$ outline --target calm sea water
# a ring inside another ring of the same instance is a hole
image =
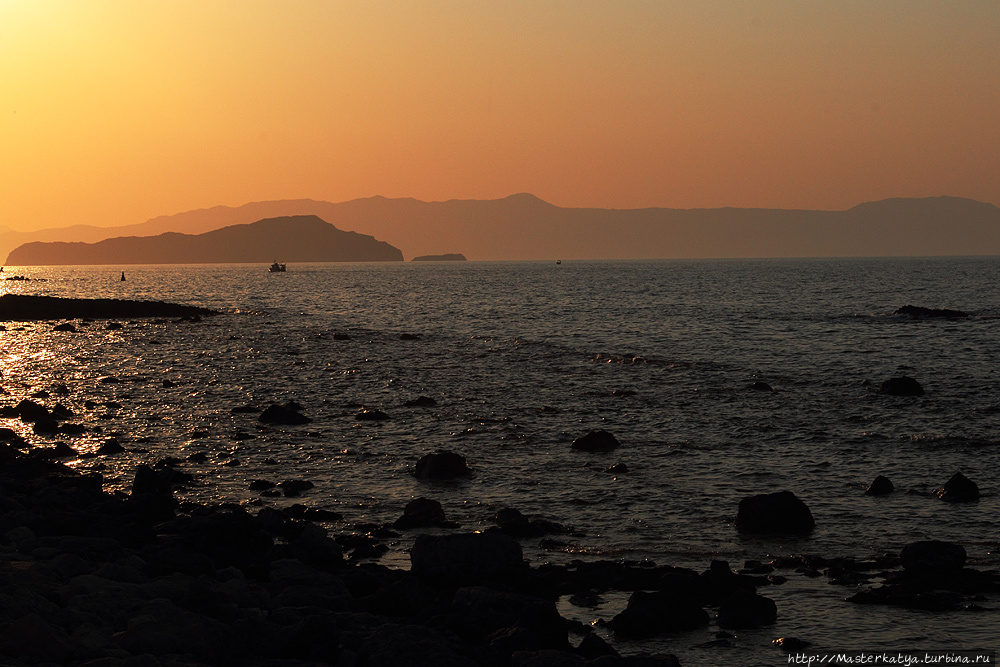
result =
[[[79,470],[101,469],[109,489],[127,488],[136,463],[206,452],[208,461],[181,465],[200,479],[180,494],[193,500],[270,504],[302,503],[343,513],[337,532],[363,522],[392,522],[412,497],[432,497],[466,530],[486,528],[497,509],[510,506],[575,528],[562,547],[523,542],[532,563],[582,558],[641,559],[705,569],[712,557],[731,561],[794,554],[869,557],[921,539],[957,540],[979,566],[1000,568],[996,472],[1000,467],[1000,291],[1000,258],[292,265],[284,275],[245,265],[126,267],[127,282],[118,281],[120,267],[7,267],[39,281],[0,281],[0,290],[61,296],[155,299],[216,308],[225,313],[196,324],[136,321],[114,331],[95,321],[74,334],[53,332],[51,323],[7,323],[0,362],[8,403],[64,382],[72,393],[59,399],[95,431],[69,441],[83,453],[115,434],[129,451],[126,455],[74,461]],[[788,584],[761,591],[778,603],[778,624],[712,647],[715,628],[644,642],[617,644],[622,653],[662,649],[679,654],[684,664],[777,664],[782,655],[769,641],[788,634],[812,641],[815,649],[996,647],[1000,613],[932,613],[854,606],[843,599],[856,591],[792,573]],[[738,502],[744,495],[791,489],[810,506],[818,527],[808,538],[783,540],[742,538],[733,527]],[[419,482],[410,473],[420,455],[441,448],[460,452],[475,471],[470,479],[448,485]],[[231,414],[233,406],[298,401],[314,422],[304,427],[259,428],[255,415]],[[958,470],[979,484],[984,496],[979,503],[953,506],[928,495]],[[299,499],[262,499],[247,487],[252,479],[312,481],[316,487]],[[882,397],[867,386],[902,373],[917,378],[928,392],[921,398]],[[904,304],[961,309],[973,315],[961,321],[913,321],[890,314]],[[570,442],[594,428],[611,431],[624,445],[611,455],[571,451]],[[626,597],[613,595],[596,611],[561,605],[563,614],[587,622],[614,614]],[[862,491],[878,473],[890,477],[898,491],[887,498],[867,498]],[[411,535],[403,536],[382,561],[405,568]],[[380,423],[354,420],[360,405],[385,411],[392,419]],[[431,409],[403,405],[419,395],[438,401]],[[774,393],[750,390],[757,380],[773,385]],[[627,464],[624,475],[603,472],[613,463]],[[88,411],[83,401],[112,404]]]

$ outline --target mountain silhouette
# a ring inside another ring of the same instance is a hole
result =
[[[139,225],[115,228],[78,227],[45,231],[46,240],[86,240],[71,235],[103,233],[105,237],[129,234],[159,234],[167,230],[197,233],[277,216],[314,215],[338,227],[389,241],[408,257],[441,254],[443,249],[458,251],[472,260],[606,259],[768,257],[1000,255],[1000,209],[993,205],[956,197],[893,199],[864,203],[844,211],[737,208],[691,209],[646,208],[634,209],[562,208],[525,193],[494,200],[457,200],[425,202],[410,198],[392,199],[377,196],[338,203],[310,200],[264,201],[233,207],[220,206],[155,218]],[[0,234],[0,252],[11,238]]]
[[[312,214],[265,219],[249,224],[234,225],[196,235],[168,232],[156,236],[111,238],[94,243],[50,242],[35,242],[22,245],[11,252],[6,263],[11,265],[100,264],[258,263],[283,262],[402,261],[402,254],[397,248],[366,235],[341,230]]]

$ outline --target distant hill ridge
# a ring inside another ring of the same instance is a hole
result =
[[[37,242],[21,245],[9,254],[6,264],[15,265],[57,265],[66,264],[89,265],[220,263],[270,263],[277,260],[286,262],[401,261],[402,253],[395,247],[366,235],[341,230],[312,214],[270,218],[247,224],[233,225],[196,235],[167,232],[156,236],[111,238],[94,243]]]
[[[408,257],[440,254],[443,249],[456,249],[471,260],[594,259],[981,255],[1000,255],[1000,209],[993,205],[956,197],[899,198],[863,203],[844,211],[826,211],[746,208],[685,209],[652,208],[634,209],[561,208],[525,192],[494,200],[457,200],[426,202],[410,198],[392,199],[379,196],[334,203],[306,199],[256,202],[237,207],[220,206],[155,218],[139,225],[116,228],[77,227],[35,233],[49,240],[100,240],[93,235],[158,234],[168,230],[201,232],[278,216],[313,215],[337,227],[391,242]],[[8,234],[0,234],[0,250],[13,239]],[[88,239],[71,236],[89,233]]]

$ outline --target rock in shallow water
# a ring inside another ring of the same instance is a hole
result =
[[[937,489],[934,493],[938,498],[950,502],[975,502],[979,500],[980,493],[977,485],[960,472],[956,472],[943,486]]]
[[[284,405],[272,404],[265,409],[258,419],[262,423],[280,425],[301,425],[313,421],[296,410]]]
[[[414,473],[417,478],[436,480],[450,479],[470,475],[471,471],[468,467],[465,458],[458,454],[447,450],[442,450],[437,452],[425,455],[417,461]]]
[[[864,495],[875,496],[879,496],[891,494],[894,490],[894,485],[886,476],[878,475],[866,490]]]
[[[613,435],[608,432],[603,430],[591,431],[585,435],[575,440],[572,444],[572,449],[582,451],[597,453],[606,453],[612,451],[620,446],[619,442]]]
[[[891,378],[882,382],[879,389],[879,393],[894,396],[923,396],[925,392],[923,388],[918,381],[911,377],[905,376]]]
[[[904,547],[900,554],[900,562],[904,570],[917,573],[938,574],[947,574],[957,572],[963,568],[966,560],[966,550],[961,545],[944,541],[931,540],[914,542]]]
[[[815,525],[815,521],[808,507],[790,491],[783,491],[775,493],[752,496],[740,501],[735,525],[741,531],[755,533],[771,533],[802,534],[811,531]]]

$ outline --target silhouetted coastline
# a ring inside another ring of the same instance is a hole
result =
[[[216,314],[217,311],[199,307],[175,304],[159,301],[138,301],[111,299],[88,299],[25,295],[7,294],[0,297],[0,321],[24,321],[86,318],[95,319],[124,318],[175,317],[198,317]]]

